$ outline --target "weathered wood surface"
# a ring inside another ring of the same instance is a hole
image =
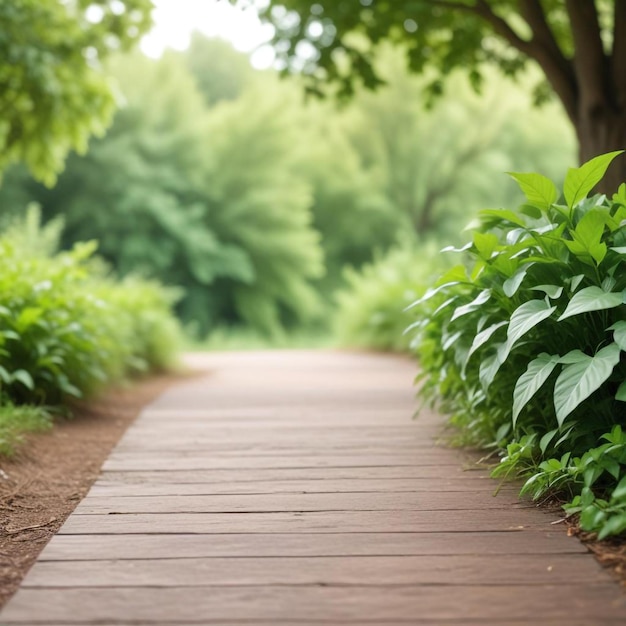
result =
[[[192,356],[192,360],[208,374],[177,386],[145,410],[110,457],[98,482],[45,550],[0,618],[1,625],[87,626],[221,624],[253,626],[335,624],[462,626],[624,624],[625,596],[577,540],[567,537],[558,513],[542,511],[527,502],[518,503],[511,485],[492,497],[497,485],[474,465],[478,456],[437,446],[442,418],[428,411],[413,423],[415,404],[412,382],[414,365],[398,357],[331,352],[276,352]]]

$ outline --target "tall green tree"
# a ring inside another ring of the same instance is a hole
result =
[[[389,40],[405,44],[411,69],[420,73],[434,68],[436,75],[430,84],[432,93],[441,92],[444,80],[456,67],[465,70],[474,86],[480,88],[486,65],[496,65],[507,75],[515,77],[532,61],[542,70],[543,78],[534,89],[538,101],[552,93],[558,98],[576,132],[581,160],[626,146],[626,2],[618,0],[428,0],[269,0],[262,13],[263,19],[272,23],[276,29],[275,46],[280,59],[289,68],[304,72],[318,80],[338,82],[345,93],[351,93],[357,79],[372,87],[386,78],[376,73],[372,55],[381,41]],[[626,156],[617,161],[603,184],[611,190],[626,178]]]
[[[299,95],[287,85],[275,85],[275,89],[270,89],[264,84],[248,91],[236,101],[219,105],[212,110],[209,119],[210,157],[207,161],[207,193],[210,200],[210,219],[223,240],[234,243],[248,254],[254,272],[252,281],[235,284],[229,294],[233,308],[247,323],[269,332],[277,331],[282,324],[310,319],[321,311],[319,296],[312,283],[324,274],[324,265],[319,233],[312,227],[311,202],[311,186],[297,167],[300,131]]]
[[[290,161],[297,171],[297,177],[309,184],[313,227],[321,234],[326,268],[326,273],[322,282],[325,292],[341,280],[341,268],[346,264],[357,266],[371,259],[375,248],[387,249],[394,241],[401,221],[384,190],[363,166],[359,154],[346,133],[346,121],[355,114],[354,106],[340,112],[332,102],[304,101],[298,79],[280,83],[273,71],[255,71],[250,65],[248,56],[234,50],[229,43],[195,34],[189,49],[181,55],[195,78],[199,89],[209,105],[232,103],[243,97],[251,111],[246,112],[239,106],[242,127],[255,108],[253,100],[245,94],[251,90],[263,100],[271,99],[275,107],[272,117],[279,113],[289,118],[289,127],[284,130],[293,140],[288,149]]]
[[[111,51],[129,49],[150,26],[151,0],[3,0],[0,7],[0,173],[12,162],[23,161],[39,180],[52,185],[70,149],[84,152],[90,135],[103,133],[111,118],[115,104],[112,85],[101,69],[101,64]]]
[[[298,127],[288,116],[274,114],[279,104],[287,107],[283,85],[276,95],[261,92],[209,109],[180,56],[170,53],[157,62],[137,54],[116,59],[109,67],[123,94],[124,105],[118,110],[109,132],[102,138],[92,140],[87,155],[71,155],[55,187],[49,190],[32,182],[26,183],[31,198],[41,203],[45,220],[62,215],[66,223],[64,243],[67,247],[77,240],[99,239],[101,254],[122,274],[140,272],[186,289],[179,310],[184,320],[193,324],[202,335],[220,322],[246,322],[267,333],[277,332],[283,324],[307,318],[319,305],[312,283],[322,271],[322,255],[317,234],[310,225],[310,186],[294,166]],[[0,194],[0,208],[20,197],[14,189],[5,186]]]

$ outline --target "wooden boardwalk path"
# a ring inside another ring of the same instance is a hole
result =
[[[576,539],[568,538],[562,525],[552,525],[555,516],[518,501],[512,486],[493,497],[494,484],[482,470],[468,470],[471,456],[433,444],[442,419],[429,413],[412,422],[414,364],[398,357],[330,352],[277,352],[194,356],[195,364],[207,370],[207,375],[177,385],[142,413],[108,460],[98,481],[43,553],[0,617],[1,625],[135,625],[176,626],[210,624],[267,626],[323,624],[469,626],[598,626],[626,623],[626,596]]]

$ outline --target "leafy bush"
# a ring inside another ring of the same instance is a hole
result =
[[[507,449],[495,475],[522,473],[530,476],[523,490],[537,497],[555,489],[569,491],[573,498],[567,510],[581,513],[581,524],[588,530],[600,530],[601,536],[626,530],[626,441],[621,433],[626,392],[626,183],[610,199],[603,195],[588,196],[618,152],[597,157],[578,169],[570,169],[564,183],[564,203],[556,203],[560,195],[552,182],[539,174],[512,174],[526,196],[526,203],[517,210],[482,210],[472,242],[461,250],[472,259],[472,265],[458,265],[445,274],[416,304],[422,315],[416,343],[423,369],[423,395],[452,413],[452,419],[472,442]]]
[[[409,348],[409,338],[402,332],[414,319],[414,315],[406,311],[406,307],[425,291],[426,285],[434,273],[441,270],[441,263],[437,261],[432,246],[405,243],[383,255],[376,255],[375,259],[358,270],[349,267],[343,272],[346,286],[336,293],[337,310],[334,320],[335,334],[344,345],[401,351]]]
[[[63,403],[67,397],[83,397],[133,373],[166,367],[172,364],[179,338],[178,327],[171,313],[173,294],[156,284],[129,278],[120,283],[108,275],[104,264],[94,256],[95,242],[77,244],[70,252],[54,253],[54,239],[59,233],[56,225],[43,229],[38,228],[38,215],[32,211],[27,218],[0,237],[0,254],[3,270],[0,276],[0,393],[3,401],[53,405]]]

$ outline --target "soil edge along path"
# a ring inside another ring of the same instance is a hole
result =
[[[102,465],[126,429],[137,416],[142,408],[164,392],[171,383],[182,380],[181,376],[161,375],[112,390],[89,402],[75,407],[71,419],[58,419],[52,431],[30,436],[11,459],[0,457],[0,608],[17,589],[24,576],[46,544],[86,494],[98,476]]]
[[[552,525],[555,516],[517,500],[515,487],[505,487],[496,499],[486,472],[473,470],[473,456],[434,445],[442,417],[424,412],[416,422],[411,419],[415,407],[413,386],[414,364],[400,357],[350,353],[293,351],[194,355],[194,365],[212,374],[177,384],[142,412],[112,453],[92,489],[41,554],[18,591],[0,615],[0,625],[79,625],[147,624],[162,626],[201,624],[258,625],[352,624],[509,625],[578,626],[624,624],[626,595],[563,525]]]

